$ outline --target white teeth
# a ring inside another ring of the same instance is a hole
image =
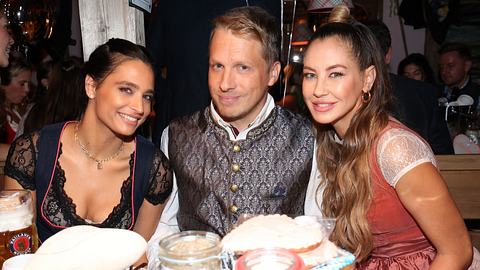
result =
[[[122,117],[129,121],[137,121],[138,119],[133,117],[127,116],[129,115],[121,114],[120,113],[121,117]]]
[[[321,107],[327,107],[331,105],[332,104],[319,104],[316,106]]]

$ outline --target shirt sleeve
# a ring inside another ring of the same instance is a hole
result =
[[[167,157],[160,150],[156,149],[151,173],[152,177],[150,181],[150,185],[147,193],[145,197],[146,200],[155,205],[165,202],[169,196],[172,190],[173,183],[172,174],[169,161]]]
[[[23,135],[14,140],[9,149],[5,165],[5,175],[17,181],[23,188],[35,191],[36,187],[34,178],[37,154],[37,148],[36,144],[38,140],[39,135],[38,131],[34,133]]]
[[[420,164],[428,162],[432,163],[435,166],[437,166],[434,154],[428,144],[416,134],[408,130],[397,128],[392,128],[384,133],[378,142],[377,149],[377,162],[384,177],[389,184],[394,187],[402,176]]]
[[[321,208],[320,206],[323,198],[323,190],[318,188],[321,180],[321,175],[318,169],[317,160],[317,144],[315,139],[313,155],[312,167],[308,185],[306,193],[304,209],[305,215],[322,216]]]

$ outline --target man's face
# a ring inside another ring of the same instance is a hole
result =
[[[276,82],[280,70],[280,66],[279,62],[275,62],[270,67],[263,57],[261,43],[256,40],[234,35],[231,31],[219,28],[215,30],[210,46],[209,65],[208,79],[210,92],[215,108],[223,120],[231,124],[240,130],[245,129],[256,117],[260,112],[265,103],[269,86],[271,86]]]
[[[449,87],[459,87],[462,82],[464,81],[467,76],[471,66],[471,62],[461,57],[457,51],[451,51],[453,52],[448,52],[441,55],[439,60],[440,70],[440,74],[441,78],[445,85]]]

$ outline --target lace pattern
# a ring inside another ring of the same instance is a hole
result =
[[[379,139],[377,149],[377,161],[384,177],[391,186],[395,187],[399,179],[409,171],[420,164],[427,162],[431,162],[436,168],[437,165],[434,154],[426,142],[425,142],[416,134],[408,130],[401,128],[391,128],[384,133]]]
[[[17,181],[23,188],[31,190],[35,190],[35,184],[33,180],[34,176],[35,167],[37,156],[37,142],[39,137],[39,133],[34,133],[29,136],[21,136],[14,141],[11,146],[7,157],[4,170],[5,170],[5,174],[17,180]]]
[[[35,166],[38,154],[37,144],[39,136],[38,131],[31,134],[20,136],[12,145],[9,152],[5,166],[5,174],[14,179],[26,189],[35,190]],[[92,223],[76,214],[76,206],[70,197],[65,193],[64,186],[66,181],[65,172],[57,161],[53,180],[51,187],[46,196],[42,210],[45,217],[55,225],[65,227]],[[172,175],[168,160],[161,151],[156,150],[149,180],[148,191],[145,197],[146,200],[155,205],[162,203],[166,200],[171,192],[172,186]],[[107,218],[101,224],[92,224],[100,227],[119,228],[127,229],[131,227],[132,219],[131,195],[132,191],[132,181],[134,158],[133,152],[129,160],[130,169],[130,175],[123,183],[121,189],[121,198],[119,204],[115,206]],[[62,144],[60,147],[59,157],[62,153]]]

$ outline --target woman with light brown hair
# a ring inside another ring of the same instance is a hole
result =
[[[472,263],[472,245],[462,219],[436,166],[435,156],[426,142],[418,135],[390,116],[387,110],[391,97],[391,89],[381,51],[375,37],[368,28],[350,17],[348,8],[341,6],[333,10],[328,23],[320,27],[312,38],[304,58],[303,96],[316,124],[317,136],[317,163],[322,176],[318,192],[322,199],[322,211],[325,216],[337,218],[337,223],[330,239],[338,245],[356,254],[358,269],[465,269]]]

